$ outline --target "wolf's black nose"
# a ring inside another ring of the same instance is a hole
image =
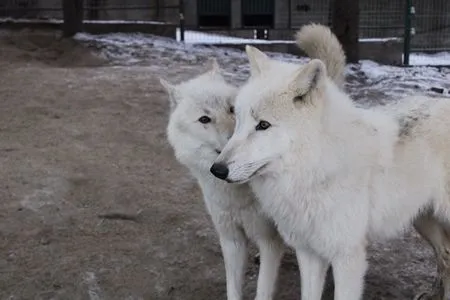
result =
[[[220,179],[224,180],[228,177],[229,171],[228,167],[225,164],[221,163],[214,163],[210,169],[210,172],[215,176]]]

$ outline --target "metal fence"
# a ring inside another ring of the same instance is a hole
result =
[[[180,0],[84,0],[84,17],[86,22],[109,21],[121,22],[126,21],[145,21],[175,24],[179,27],[176,38],[186,43],[226,44],[259,43],[287,43],[292,42],[293,33],[304,24],[315,22],[332,26],[331,22],[334,0]],[[450,0],[359,0],[359,36],[361,43],[382,43],[392,41],[400,45],[399,50],[405,64],[416,65],[450,65],[450,55],[444,52],[450,51]],[[62,21],[62,0],[0,0],[0,18],[29,19],[52,19]]]
[[[267,40],[260,43],[284,43],[292,39],[293,33],[302,25],[312,22],[320,23],[332,26],[331,19],[334,0],[302,0],[279,0],[275,1],[263,0],[243,0],[239,1],[221,0],[214,1],[215,7],[209,0],[197,0],[197,7],[187,8],[187,16],[190,9],[196,11],[189,14],[198,16],[186,21],[186,43],[228,44],[252,42],[256,43],[260,40]],[[436,65],[450,65],[450,55],[439,52],[450,51],[450,0],[359,0],[359,38],[362,43],[397,43],[399,47],[390,47],[388,51],[400,51],[399,55],[405,64]]]
[[[334,0],[303,1],[293,0],[240,0],[236,6],[235,1],[225,0],[216,0],[215,3],[221,3],[214,6],[210,4],[202,6],[205,2],[212,2],[208,0],[197,0],[197,7],[188,9],[197,10],[190,15],[197,15],[197,19],[187,21],[187,30],[202,32],[222,32],[227,31],[227,36],[279,40],[291,40],[293,32],[303,25],[313,22],[332,26],[331,19]],[[405,0],[360,0],[360,39],[402,38],[404,32]],[[221,43],[220,39],[231,40],[224,37],[211,37],[211,43]],[[267,30],[268,34],[258,35],[252,31],[262,31]],[[195,42],[195,32],[188,36]],[[204,34],[198,33],[198,39],[204,38]],[[220,24],[215,21],[219,20]]]
[[[442,0],[431,0],[427,1],[417,0],[407,0],[409,7],[407,14],[411,20],[407,23],[405,32],[410,31],[410,40],[405,39],[405,57],[410,52],[409,64],[414,65],[450,65],[450,54],[446,53],[450,50],[450,1]]]

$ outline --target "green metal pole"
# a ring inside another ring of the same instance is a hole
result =
[[[412,15],[412,0],[405,0],[406,4],[405,15],[404,38],[404,49],[403,64],[406,66],[410,65],[409,64],[410,52],[411,45]]]

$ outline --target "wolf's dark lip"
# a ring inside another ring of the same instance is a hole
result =
[[[241,184],[245,183],[251,179],[247,179],[238,181],[234,181],[229,179],[225,179],[226,182],[232,184]]]
[[[215,151],[217,154],[221,154],[221,151],[217,149],[215,149]]]
[[[241,184],[245,183],[249,181],[255,176],[257,176],[260,171],[264,169],[263,168],[267,166],[267,163],[264,164],[256,170],[249,176],[245,179],[243,180],[239,180],[235,181],[228,179],[230,178],[225,179],[226,182],[232,184]]]

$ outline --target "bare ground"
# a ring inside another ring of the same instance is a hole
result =
[[[111,66],[109,62],[74,41],[60,40],[57,34],[49,32],[1,32],[0,40],[0,299],[130,299],[162,300],[177,299],[190,300],[225,299],[225,282],[221,254],[216,235],[204,208],[196,183],[174,159],[173,154],[165,139],[165,128],[167,120],[167,99],[155,76],[162,75],[180,80],[202,72],[201,62],[188,63],[167,57],[166,68],[156,70],[151,66],[162,63],[156,58],[149,58],[148,67]],[[429,248],[413,234],[408,234],[406,238],[375,245],[371,249],[365,299],[411,299],[421,288],[431,286],[434,274],[434,265]],[[280,272],[279,291],[276,299],[299,299],[300,286],[295,258],[290,252],[285,258]],[[250,260],[245,288],[246,300],[254,296],[257,264]],[[123,213],[131,219],[113,219]],[[331,285],[324,298],[331,299]],[[113,214],[112,219],[104,218],[104,214]]]

